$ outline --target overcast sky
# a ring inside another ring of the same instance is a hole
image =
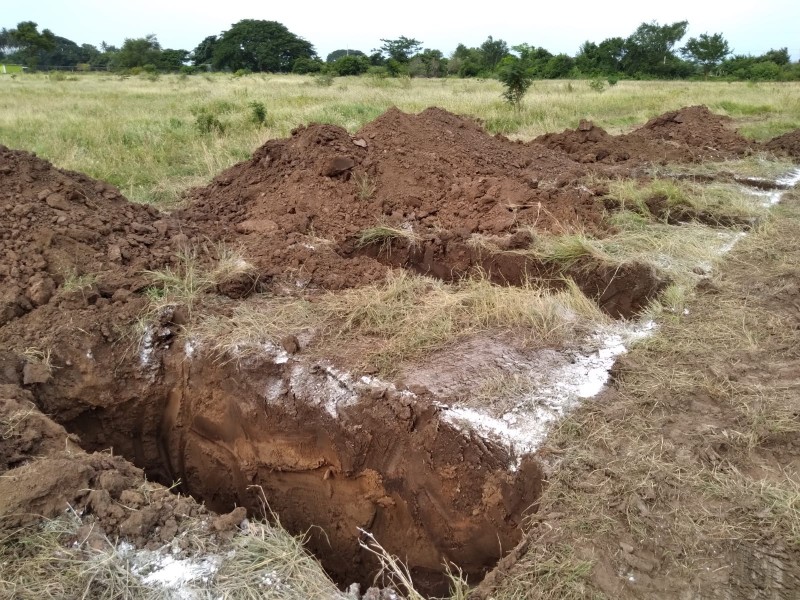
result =
[[[641,22],[655,20],[662,24],[688,19],[690,36],[721,31],[736,53],[760,54],[772,48],[788,47],[795,61],[800,57],[800,0],[674,0],[656,3],[639,0],[604,2],[593,0],[566,0],[558,1],[508,0],[504,2],[438,2],[434,0],[412,0],[381,2],[362,0],[286,0],[282,1],[228,0],[211,3],[182,0],[139,0],[130,3],[111,0],[4,0],[0,5],[0,27],[13,28],[19,21],[31,20],[77,43],[122,45],[123,40],[155,33],[162,47],[191,50],[206,36],[220,33],[242,18],[280,21],[291,31],[313,43],[321,58],[338,48],[358,49],[367,53],[380,45],[380,38],[412,37],[449,55],[459,42],[478,47],[489,35],[505,40],[511,45],[522,43],[545,47],[553,53],[575,54],[583,40],[600,41],[613,36],[627,37]]]

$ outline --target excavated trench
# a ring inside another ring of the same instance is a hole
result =
[[[499,236],[493,240],[497,247],[489,250],[470,244],[456,233],[443,231],[435,235],[410,242],[404,238],[360,247],[356,239],[349,239],[337,250],[343,257],[366,256],[389,266],[402,268],[447,281],[456,281],[478,270],[491,281],[501,285],[519,286],[533,283],[556,288],[563,287],[567,279],[574,281],[581,291],[596,302],[601,309],[614,318],[629,318],[640,312],[669,282],[651,266],[637,262],[611,265],[581,258],[566,267],[545,263],[520,250],[530,244],[531,238],[519,232],[508,236]]]
[[[95,387],[82,387],[82,405],[64,424],[69,431],[79,434],[86,450],[112,449],[146,470],[148,477],[169,485],[179,480],[179,491],[190,494],[220,514],[244,505],[253,516],[265,516],[265,502],[291,533],[308,533],[308,546],[341,587],[355,582],[372,585],[378,564],[359,544],[360,529],[371,533],[388,551],[406,561],[419,589],[434,596],[448,591],[443,564],[456,564],[476,584],[521,537],[520,523],[534,509],[542,488],[543,473],[532,458],[513,468],[508,451],[444,421],[434,401],[370,378],[356,380],[338,370],[271,348],[259,357],[221,364],[208,360],[190,344],[180,347],[165,329],[155,338],[162,340],[140,357],[147,377],[129,382],[127,398],[113,406],[98,408],[91,395],[104,393],[99,381]]]

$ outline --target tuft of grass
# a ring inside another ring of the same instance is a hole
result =
[[[52,349],[48,348],[44,350],[33,347],[26,347],[22,353],[27,362],[34,364],[42,364],[51,372],[55,368],[52,363]]]
[[[177,254],[177,266],[155,271],[144,271],[151,280],[154,285],[146,291],[150,304],[149,311],[156,311],[168,305],[184,305],[190,313],[201,295],[218,286],[245,276],[255,278],[256,274],[255,267],[243,258],[238,250],[219,244],[216,249],[216,258],[211,268],[204,268],[200,263],[200,259],[196,250],[185,248]]]
[[[323,598],[331,600],[346,600],[348,596],[339,591],[320,565],[304,548],[304,538],[291,536],[280,525],[254,520],[249,521],[246,530],[237,532],[229,544],[221,548],[208,545],[207,534],[191,537],[192,552],[205,554],[211,551],[219,558],[219,568],[201,590],[189,587],[177,594],[155,583],[145,584],[142,575],[135,568],[128,551],[122,552],[116,544],[103,535],[100,546],[96,540],[91,545],[76,535],[83,521],[72,513],[40,524],[4,533],[0,542],[0,597],[22,600],[60,600],[64,598],[90,598],[100,600],[158,600],[197,593],[204,597],[237,600],[295,600],[301,598]],[[197,529],[201,533],[208,525],[198,522]]]
[[[64,274],[64,281],[62,285],[62,290],[66,292],[81,291],[90,289],[97,283],[98,277],[96,274],[85,274],[79,275],[76,270],[71,270]]]
[[[316,559],[307,552],[304,546],[306,539],[288,534],[278,523],[250,522],[245,532],[236,535],[232,542],[232,548],[227,554],[210,587],[221,597],[232,600],[295,600],[301,598],[323,598],[333,600],[346,600],[350,597],[339,591]]]
[[[161,595],[143,585],[131,571],[129,562],[120,555],[113,544],[106,538],[102,549],[95,549],[88,544],[76,542],[74,546],[66,546],[67,541],[75,537],[82,521],[72,515],[45,521],[41,524],[10,532],[5,532],[0,543],[0,597],[22,600],[59,600],[63,598],[95,598],[99,600],[156,600]]]
[[[403,240],[411,246],[416,245],[419,241],[417,236],[410,227],[395,227],[381,224],[365,229],[358,234],[355,245],[359,248],[375,245],[379,246],[381,251],[391,252],[392,243],[399,240]]]
[[[374,194],[377,188],[377,184],[374,178],[365,172],[361,174],[355,174],[353,178],[358,198],[363,202],[369,200]]]
[[[593,562],[576,557],[574,549],[564,543],[554,548],[548,548],[546,552],[528,554],[517,562],[510,577],[504,581],[501,593],[492,597],[504,600],[579,600],[594,599],[599,600],[605,596],[593,591],[589,585]]]
[[[533,248],[528,252],[536,258],[546,263],[553,263],[567,270],[580,261],[590,261],[596,264],[610,264],[614,262],[612,258],[602,247],[598,240],[593,239],[582,233],[573,233],[564,235],[550,236],[539,236]]]

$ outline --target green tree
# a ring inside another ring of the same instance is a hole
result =
[[[117,69],[128,69],[150,65],[155,65],[158,61],[161,52],[161,48],[159,42],[154,34],[150,34],[142,38],[126,38],[120,50],[116,52],[111,63],[112,68]]]
[[[198,46],[192,51],[192,59],[194,66],[198,66],[210,64],[212,63],[214,49],[218,40],[217,36],[211,35],[213,36],[208,36],[202,40]]]
[[[40,34],[37,23],[30,21],[19,22],[15,29],[7,31],[8,40],[17,47],[17,56],[31,68],[36,68],[40,52],[52,50],[56,44],[55,35],[48,29],[44,29]]]
[[[292,68],[292,72],[298,74],[302,74],[317,73],[323,70],[324,64],[322,61],[317,58],[312,58],[302,57],[295,60]]]
[[[501,60],[509,54],[509,45],[502,39],[494,40],[490,35],[480,48],[483,62],[487,70],[494,72]]]
[[[234,71],[241,69],[248,69],[255,72],[290,72],[297,58],[314,58],[316,54],[312,44],[289,31],[283,24],[273,21],[246,19],[238,22],[222,34],[214,46],[213,55],[213,66],[218,69],[230,69]]]
[[[153,63],[159,70],[175,72],[179,71],[190,58],[190,54],[187,50],[177,49],[163,49],[157,57],[156,61]]]
[[[405,63],[409,62],[412,56],[417,53],[422,46],[422,42],[412,38],[402,37],[395,39],[383,39],[379,40],[384,44],[378,49],[388,60],[393,60],[399,63]]]
[[[442,77],[446,75],[448,62],[441,51],[434,49],[426,49],[413,57],[409,63],[409,74],[414,77]]]
[[[332,63],[336,61],[340,58],[346,56],[366,56],[363,52],[358,50],[344,49],[338,49],[328,54],[325,61],[327,63]]]
[[[625,55],[625,39],[618,37],[605,39],[599,44],[587,41],[580,48],[575,58],[575,64],[579,71],[587,75],[613,75],[622,71],[622,60]]]
[[[544,66],[543,71],[544,78],[549,79],[553,79],[564,78],[569,76],[575,64],[574,58],[562,53],[551,57]]]
[[[529,77],[534,78],[547,78],[547,65],[553,57],[552,53],[542,47],[534,47],[526,43],[515,45],[512,49],[519,54],[519,57]]]
[[[341,76],[353,76],[362,74],[367,72],[371,65],[368,58],[362,54],[361,56],[353,55],[348,55],[342,56],[329,66],[329,72]]]
[[[451,55],[447,68],[449,73],[456,74],[462,77],[475,77],[479,75],[483,72],[484,66],[483,56],[479,48],[469,48],[460,43]]]
[[[625,40],[625,54],[622,60],[622,66],[625,72],[630,75],[645,74],[659,76],[673,76],[681,74],[680,59],[676,57],[673,50],[678,41],[683,38],[688,27],[688,21],[681,21],[666,25],[659,25],[656,21],[649,23],[642,23],[631,36]]]
[[[768,62],[772,62],[780,66],[784,66],[790,64],[790,56],[787,48],[785,47],[777,50],[772,49],[760,57],[761,61]]]
[[[688,40],[686,44],[681,50],[682,54],[695,64],[702,68],[704,76],[707,78],[709,73],[725,59],[731,52],[728,42],[724,38],[721,33],[717,33],[710,35],[703,33],[697,38],[693,37]]]
[[[525,94],[532,83],[532,79],[528,73],[525,64],[521,59],[514,56],[508,56],[501,61],[498,70],[498,78],[504,85],[506,89],[503,93],[503,98],[518,110],[521,106],[521,102]]]

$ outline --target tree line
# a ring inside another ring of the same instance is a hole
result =
[[[73,68],[86,70],[105,69],[117,71],[192,72],[200,69],[239,72],[317,73],[338,76],[369,74],[393,77],[501,77],[511,71],[526,79],[593,78],[677,79],[696,77],[718,77],[749,80],[800,80],[800,63],[792,63],[787,48],[772,49],[759,56],[735,54],[721,33],[704,33],[679,45],[686,35],[689,22],[683,21],[663,25],[656,22],[643,23],[626,38],[614,37],[597,42],[585,41],[574,56],[562,53],[554,54],[542,47],[525,43],[510,46],[506,41],[489,36],[478,48],[461,44],[448,56],[414,38],[380,39],[381,45],[367,52],[349,49],[336,50],[323,59],[317,54],[313,45],[275,21],[246,19],[238,22],[222,33],[206,37],[192,50],[162,48],[155,35],[126,39],[120,48],[102,42],[99,48],[89,44],[77,44],[29,21],[21,22],[14,28],[0,30],[0,62],[21,64],[31,69]]]

